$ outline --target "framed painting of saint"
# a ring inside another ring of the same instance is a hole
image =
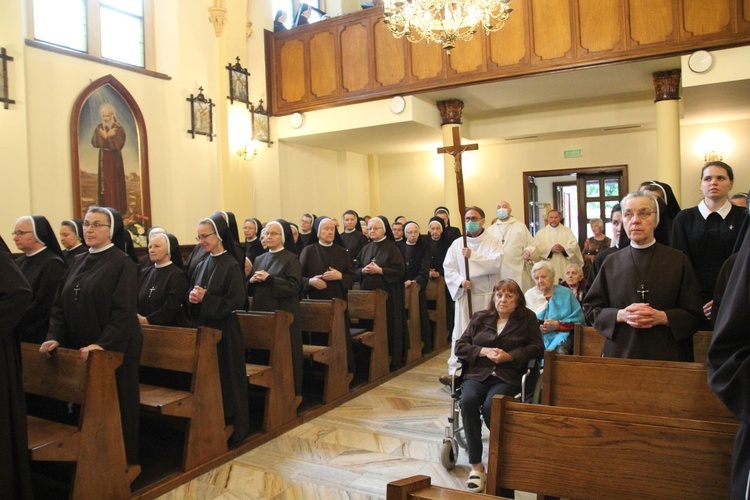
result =
[[[150,195],[146,128],[141,111],[133,97],[121,83],[110,74],[93,82],[83,90],[74,104],[70,122],[71,138],[74,214],[79,218],[92,205],[116,208],[121,214],[126,226],[133,236],[138,236],[141,230],[151,226]]]

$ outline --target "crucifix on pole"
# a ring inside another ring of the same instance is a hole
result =
[[[466,210],[464,186],[462,168],[462,154],[467,151],[473,151],[478,150],[478,144],[461,144],[460,131],[459,127],[456,126],[452,128],[453,145],[449,146],[441,147],[436,150],[440,154],[448,154],[454,157],[454,168],[456,177],[459,211],[463,220]],[[469,317],[473,314],[472,307],[471,290],[467,288],[468,307]],[[465,280],[470,281],[469,259],[465,257],[465,269],[466,271]],[[466,230],[462,231],[463,247],[467,248],[467,241]]]

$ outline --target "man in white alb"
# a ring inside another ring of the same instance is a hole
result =
[[[523,223],[512,216],[512,209],[508,201],[500,201],[497,205],[497,214],[498,220],[488,228],[487,232],[501,242],[504,252],[501,273],[503,279],[512,279],[516,281],[524,292],[534,286],[529,270],[526,265],[527,261],[531,262],[531,255],[534,249],[533,244],[533,238],[528,229]]]
[[[561,224],[561,216],[559,211],[551,210],[548,214],[547,225],[538,232],[533,240],[534,252],[534,261],[547,260],[553,265],[556,277],[565,276],[565,269],[571,264],[577,264],[583,267],[583,259],[581,251],[575,236],[569,228]]]

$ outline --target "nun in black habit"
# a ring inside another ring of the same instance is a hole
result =
[[[420,227],[415,221],[407,221],[404,226],[405,237],[404,241],[405,281],[405,287],[419,285],[419,299],[421,339],[423,343],[423,352],[430,352],[433,348],[432,334],[429,319],[426,294],[429,272],[429,259],[422,239],[420,235]]]
[[[438,206],[435,210],[433,215],[441,218],[444,222],[444,228],[443,237],[448,241],[449,245],[456,239],[461,238],[461,232],[459,228],[451,226],[450,221],[450,214],[448,209],[443,206]],[[444,214],[445,218],[441,217],[441,214]]]
[[[261,243],[259,236],[263,227],[261,222],[256,218],[249,218],[245,220],[245,227],[243,231],[245,234],[245,238],[244,249],[245,255],[250,261],[252,265],[254,265],[255,259],[265,251]]]
[[[139,283],[138,304],[138,320],[143,325],[156,325],[182,327],[188,326],[184,305],[184,300],[188,293],[189,287],[188,279],[183,269],[178,240],[173,234],[155,233],[150,236],[148,253],[152,264],[141,271]]]
[[[363,234],[359,216],[355,210],[348,210],[343,213],[344,233],[340,235],[344,246],[348,252],[352,264],[355,269],[358,265],[358,256],[362,249],[368,242],[368,238]]]
[[[309,244],[303,249],[300,258],[303,290],[303,294],[311,299],[329,300],[336,298],[348,301],[348,290],[352,287],[354,280],[354,270],[346,250],[343,245],[334,221],[325,215],[314,220]],[[347,346],[348,373],[355,373],[355,363],[350,336],[346,334]],[[345,314],[346,332],[350,331],[348,310]]]
[[[138,463],[139,399],[139,365],[142,346],[142,333],[136,312],[138,285],[138,275],[137,266],[123,250],[125,246],[125,231],[120,214],[114,208],[90,207],[85,217],[84,236],[89,249],[88,253],[76,259],[64,277],[62,286],[58,289],[51,312],[50,323],[47,339],[40,348],[40,352],[50,355],[57,346],[80,350],[84,360],[90,351],[101,349],[124,353],[123,363],[115,372],[127,460],[131,464]]]
[[[405,266],[402,254],[394,240],[391,228],[386,217],[378,216],[370,219],[368,223],[368,230],[371,241],[363,249],[358,256],[359,264],[356,273],[360,280],[362,290],[384,290],[388,292],[387,309],[387,317],[389,352],[391,359],[391,370],[397,369],[404,364],[404,357],[409,347],[409,338],[406,334],[404,281]]]
[[[427,255],[429,268],[428,275],[429,279],[436,279],[445,275],[443,264],[449,248],[453,240],[446,236],[445,229],[445,223],[441,217],[434,216],[429,220],[428,233],[424,238],[426,255]],[[452,332],[454,326],[455,310],[455,304],[453,300],[446,300],[446,324],[448,332]],[[444,293],[447,298],[451,297],[448,287],[444,285]]]
[[[57,289],[67,269],[63,255],[51,226],[44,216],[25,216],[18,219],[14,233],[14,238],[17,248],[25,253],[16,259],[16,263],[32,288],[32,299],[22,319],[15,328],[16,339],[20,341],[41,344],[46,338],[49,327],[50,312]]]
[[[269,250],[256,259],[253,275],[249,281],[253,296],[251,311],[269,311],[282,310],[293,314],[294,320],[290,326],[295,392],[297,396],[301,396],[303,375],[303,344],[299,321],[301,285],[302,280],[300,263],[293,249],[295,245],[293,240],[290,223],[282,219],[267,222],[265,229],[265,242]]]
[[[246,437],[249,431],[249,409],[247,397],[247,377],[245,369],[244,339],[234,311],[244,309],[246,301],[243,272],[244,254],[236,251],[236,246],[225,217],[220,211],[199,222],[197,230],[199,245],[206,256],[196,267],[194,273],[190,278],[190,291],[188,295],[188,312],[192,327],[205,326],[221,330],[222,338],[217,344],[217,350],[225,421],[235,427],[229,442],[237,443]]]
[[[21,319],[32,298],[31,287],[12,259],[8,247],[0,236],[0,316],[2,320],[0,324],[0,471],[0,489],[5,497],[16,499],[32,499],[33,495],[29,461],[27,434],[27,420],[21,370],[18,341],[14,338],[13,329]]]
[[[79,218],[62,221],[60,231],[60,238],[63,248],[62,253],[67,265],[70,266],[75,256],[86,253],[88,249],[84,242],[83,229],[83,220]]]

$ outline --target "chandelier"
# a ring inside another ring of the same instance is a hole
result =
[[[411,42],[415,43],[425,40],[440,44],[449,53],[458,41],[468,42],[482,27],[486,35],[503,28],[511,13],[510,0],[384,0],[384,22],[397,38],[405,37]]]

